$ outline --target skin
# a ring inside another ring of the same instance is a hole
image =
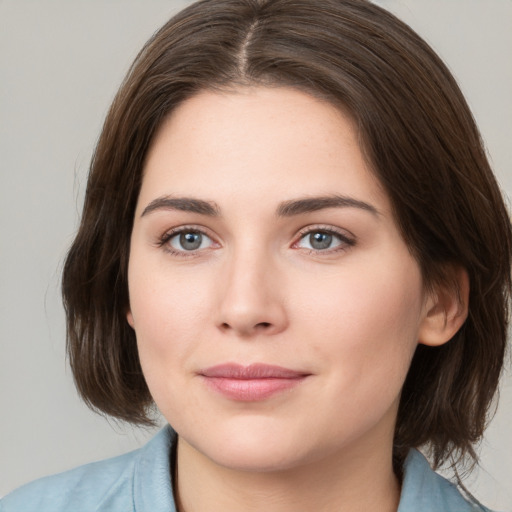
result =
[[[452,292],[426,293],[419,267],[400,235],[387,195],[365,163],[351,119],[329,104],[290,88],[244,88],[222,93],[205,91],[181,104],[162,125],[148,153],[132,234],[129,268],[130,310],[126,317],[136,333],[142,369],[156,404],[179,435],[175,489],[180,511],[253,510],[263,511],[397,510],[400,486],[392,470],[392,438],[401,388],[418,342],[434,345],[448,341],[466,317]],[[307,374],[298,385],[262,400],[244,402],[233,400],[208,387],[198,371],[225,362],[274,364]],[[345,198],[344,204],[284,214],[284,202],[337,195]],[[180,243],[180,232],[203,232],[200,248],[190,251]],[[191,198],[208,202],[215,212],[189,211],[191,202],[171,202],[167,199]],[[330,247],[318,249],[309,234],[332,235]]]

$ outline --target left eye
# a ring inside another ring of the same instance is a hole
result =
[[[194,251],[206,248],[212,244],[212,240],[205,234],[197,231],[184,231],[175,234],[169,238],[168,242],[171,247],[179,251]]]
[[[341,235],[327,231],[318,230],[316,231],[312,231],[302,236],[297,245],[299,247],[319,251],[331,249],[335,248],[344,244],[347,245],[351,245],[350,241]]]

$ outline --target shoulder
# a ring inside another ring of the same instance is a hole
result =
[[[433,471],[424,456],[418,450],[411,450],[405,462],[403,483],[400,504],[398,512],[426,512],[434,510],[441,512],[493,512],[477,502],[471,502],[465,499],[455,484]]]
[[[164,495],[166,500],[172,499],[170,491],[169,452],[172,433],[169,429],[164,429],[147,444],[138,450],[110,459],[84,465],[66,472],[40,479],[25,485],[4,497],[0,502],[0,512],[62,512],[71,510],[75,512],[88,511],[130,512],[145,509],[137,507],[137,502],[144,502],[148,498],[140,494],[145,492],[146,483],[140,481],[151,476],[160,477],[152,484],[161,486],[160,493]]]
[[[107,501],[114,495],[119,499],[128,494],[126,487],[130,485],[130,478],[137,455],[136,451],[104,461],[88,464],[56,475],[45,477],[25,485],[8,495],[0,501],[0,511],[4,512],[17,511],[50,511],[54,512],[75,509],[96,510],[102,502]],[[132,510],[133,507],[126,506],[125,510]]]

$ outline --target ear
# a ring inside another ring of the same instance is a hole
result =
[[[126,314],[126,318],[128,323],[133,330],[134,328],[134,321],[132,313],[130,309],[129,309]]]
[[[461,267],[452,266],[446,269],[450,278],[434,287],[433,291],[427,297],[424,317],[420,326],[418,342],[429,346],[439,346],[446,343],[454,336],[464,323],[468,314],[469,290],[469,278],[466,270]]]

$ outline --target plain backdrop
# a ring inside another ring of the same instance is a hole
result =
[[[111,422],[89,411],[77,397],[65,358],[64,320],[59,291],[62,261],[78,223],[90,157],[108,107],[131,61],[148,37],[188,0],[0,0],[0,430],[0,496],[31,479],[130,450],[145,442],[154,433]],[[479,125],[497,176],[505,192],[512,191],[512,2],[508,0],[382,0],[378,3],[394,12],[416,29],[443,57],[461,84]],[[500,407],[481,447],[482,467],[465,480],[469,489],[490,508],[512,511],[512,379],[509,371],[503,380]]]

